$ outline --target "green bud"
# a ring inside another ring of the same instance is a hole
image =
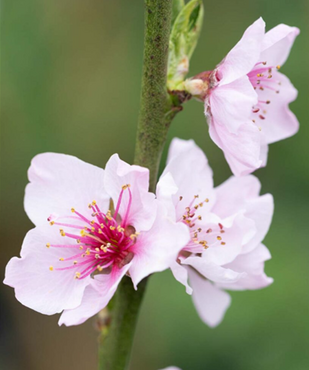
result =
[[[185,5],[179,13],[173,24],[171,32],[169,44],[168,76],[167,86],[169,90],[175,90],[181,88],[182,83],[189,70],[189,61],[196,46],[201,29],[203,20],[203,4],[201,0],[192,0]],[[181,1],[174,0],[174,9],[179,8]]]

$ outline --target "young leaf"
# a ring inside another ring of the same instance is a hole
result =
[[[173,25],[170,37],[169,48],[168,75],[167,87],[171,90],[176,89],[183,81],[188,71],[190,58],[196,46],[201,29],[203,20],[203,4],[201,0],[192,0],[184,6],[178,15]]]
[[[185,1],[183,0],[173,0],[172,9],[172,25],[173,25],[177,17],[180,12],[185,6]]]

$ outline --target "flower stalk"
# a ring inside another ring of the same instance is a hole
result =
[[[172,14],[172,0],[145,0],[145,21],[144,56],[140,116],[138,124],[134,164],[148,168],[150,172],[150,182],[149,187],[150,191],[154,191],[158,174],[159,163],[169,127],[172,119],[181,108],[176,107],[166,89],[169,42]],[[102,328],[99,340],[99,370],[123,370],[128,368],[135,328],[139,310],[146,288],[147,280],[145,279],[139,284],[137,292],[135,291],[130,280],[125,277],[117,289],[115,296],[109,305],[109,317],[108,324]]]

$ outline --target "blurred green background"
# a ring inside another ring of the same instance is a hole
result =
[[[3,0],[2,4],[1,119],[1,249],[0,270],[2,279],[7,261],[19,252],[24,235],[32,226],[23,209],[24,188],[27,182],[26,172],[32,157],[40,152],[53,151],[75,155],[84,160],[102,167],[112,153],[118,152],[122,159],[132,163],[139,103],[143,45],[143,0]],[[302,31],[283,70],[299,90],[299,99],[290,106],[301,122],[300,133],[290,139],[271,145],[268,166],[256,173],[263,183],[263,192],[271,192],[275,196],[276,208],[272,226],[265,242],[274,257],[266,266],[267,273],[275,279],[275,283],[265,290],[232,293],[233,302],[223,322],[218,328],[210,329],[201,322],[196,313],[190,298],[168,272],[155,275],[151,279],[139,321],[133,353],[131,370],[154,370],[173,364],[185,370],[307,370],[309,366],[309,300],[308,185],[309,181],[308,150],[309,125],[308,120],[309,53],[308,49],[309,23],[309,0],[261,0],[215,1],[205,0],[205,20],[199,44],[192,59],[190,75],[213,68],[238,40],[247,26],[260,16],[264,18],[269,29],[281,22],[299,27]],[[43,316],[23,306],[15,300],[13,289],[1,284],[0,368],[4,370],[71,370],[96,369],[96,357],[97,333],[94,329],[94,318],[81,326],[68,328],[57,326],[58,317]],[[214,171],[215,183],[219,184],[231,175],[221,151],[209,140],[202,104],[191,100],[173,123],[168,138],[168,143],[175,135],[186,139],[193,138],[205,150]]]

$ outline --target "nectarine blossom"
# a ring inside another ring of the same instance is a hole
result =
[[[113,155],[108,162],[105,170],[86,163],[74,157],[60,154],[47,153],[35,156],[28,173],[30,183],[26,186],[25,209],[29,217],[36,227],[28,232],[24,240],[21,251],[21,258],[13,257],[6,267],[5,284],[15,288],[16,297],[22,304],[44,314],[49,315],[62,312],[59,324],[72,325],[80,324],[105,307],[115,292],[120,281],[124,275],[128,275],[132,280],[135,287],[143,278],[152,273],[166,269],[176,257],[180,249],[189,239],[188,229],[183,225],[173,223],[165,217],[166,213],[153,194],[148,192],[149,170],[138,166],[131,166],[119,159],[118,155]],[[164,248],[166,242],[170,248]]]
[[[204,101],[205,107],[205,113],[208,119],[210,137],[223,151],[233,173],[238,176],[249,174],[258,168],[266,165],[268,148],[268,144],[275,142],[294,135],[298,130],[299,125],[296,117],[289,109],[289,104],[297,98],[297,91],[286,76],[278,71],[285,62],[295,39],[299,32],[298,28],[281,24],[265,33],[265,22],[260,18],[247,29],[241,39],[213,71],[204,72],[185,82],[185,87],[188,92]]]
[[[176,279],[186,286],[187,293],[191,294],[197,310],[202,320],[210,326],[215,326],[220,323],[226,310],[230,304],[230,296],[225,290],[235,290],[258,289],[268,286],[273,280],[264,274],[264,262],[270,258],[270,254],[268,250],[262,243],[270,225],[273,212],[273,200],[270,194],[259,196],[260,186],[259,181],[252,175],[241,177],[232,177],[218,187],[213,187],[212,172],[204,154],[192,140],[188,141],[174,139],[170,147],[167,165],[157,185],[157,198],[165,204],[171,219],[187,225],[192,238],[179,254],[177,260],[172,264],[171,269]]]

